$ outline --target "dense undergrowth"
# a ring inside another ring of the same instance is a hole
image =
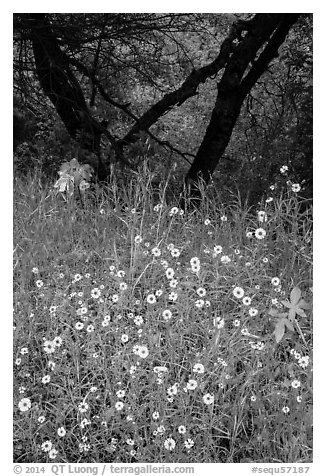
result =
[[[154,191],[145,176],[139,175],[121,187],[113,181],[110,186],[92,189],[83,205],[72,200],[65,202],[52,194],[52,185],[42,185],[36,176],[14,181],[14,461],[22,462],[312,462],[312,278],[312,220],[309,206],[303,213],[298,194],[290,190],[270,197],[251,210],[234,195],[222,203],[218,196],[207,196],[198,209],[180,206],[178,200],[166,199],[167,182]]]

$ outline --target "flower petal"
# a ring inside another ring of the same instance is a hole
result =
[[[296,313],[302,317],[307,317],[305,313],[302,309],[297,306],[295,309]]]
[[[311,304],[310,304],[306,302],[302,299],[301,299],[298,304],[298,308],[299,307],[303,309],[307,309],[305,310],[311,309]]]
[[[290,295],[290,299],[292,304],[295,304],[299,302],[301,295],[301,291],[299,287],[295,287],[291,292]]]
[[[285,330],[284,320],[282,319],[281,319],[276,323],[274,332],[273,333],[275,336],[276,341],[278,344],[281,340],[284,334]]]
[[[284,319],[284,323],[287,328],[291,331],[294,332],[294,327],[292,323],[287,319]]]
[[[282,300],[281,303],[286,307],[291,309],[293,306],[293,304],[288,301],[286,301]]]

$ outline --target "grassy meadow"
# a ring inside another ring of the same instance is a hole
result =
[[[256,207],[249,209],[235,194],[223,203],[217,195],[207,195],[198,209],[180,205],[179,199],[167,194],[168,181],[155,190],[146,175],[137,175],[122,186],[114,180],[105,188],[95,187],[86,197],[84,206],[72,199],[67,202],[52,194],[53,184],[45,185],[37,175],[15,179],[14,187],[14,462],[88,462],[241,463],[245,462],[298,463],[312,461],[312,217],[308,210],[302,212],[300,194],[290,189],[267,197]]]

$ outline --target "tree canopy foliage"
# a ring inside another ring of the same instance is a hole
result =
[[[172,169],[178,178],[185,177],[191,188],[202,177],[207,183],[213,178],[219,186],[235,184],[259,197],[277,177],[281,166],[288,165],[291,179],[304,186],[308,197],[312,192],[312,18],[309,14],[97,14],[29,14],[14,14],[14,135],[15,161],[18,168],[27,168],[41,162],[43,169],[51,174],[62,163],[76,156],[79,161],[92,164],[100,180],[105,180],[113,163],[126,171],[147,159],[158,178]]]

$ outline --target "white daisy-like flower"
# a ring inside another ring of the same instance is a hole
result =
[[[172,386],[168,387],[167,392],[167,394],[171,397],[172,397],[178,393],[179,384],[178,383],[174,383]]]
[[[193,265],[191,268],[191,271],[194,273],[199,273],[200,269],[200,265],[196,266],[197,265]]]
[[[258,214],[258,221],[262,223],[267,221],[267,213],[264,211],[258,211],[257,216]]]
[[[221,262],[225,264],[230,263],[231,261],[230,257],[226,255],[223,255],[221,258]]]
[[[244,305],[249,306],[251,303],[251,298],[247,296],[243,297],[242,301]]]
[[[88,403],[87,403],[84,401],[83,401],[78,404],[78,409],[80,413],[83,413],[87,412],[87,411],[89,407]]]
[[[172,207],[169,213],[170,217],[171,216],[178,214],[179,210],[178,207]]]
[[[47,452],[49,452],[51,450],[52,446],[52,442],[49,440],[44,441],[41,445],[41,447],[42,451]]]
[[[153,369],[154,373],[160,374],[168,372],[168,368],[164,366],[155,366]]]
[[[174,301],[176,301],[178,297],[178,295],[175,291],[171,291],[173,292],[169,293],[169,300]]]
[[[255,230],[255,237],[260,240],[265,238],[266,234],[266,232],[263,228],[259,228]]]
[[[203,364],[199,363],[195,363],[197,364],[194,364],[193,368],[193,372],[195,373],[199,373],[200,374],[204,373],[205,369]]]
[[[158,247],[154,247],[151,252],[152,252],[152,253],[155,257],[159,257],[161,255],[161,251]]]
[[[213,255],[214,257],[219,254],[221,254],[223,250],[222,246],[218,245],[216,245],[215,247],[214,245],[213,251]]]
[[[309,364],[309,360],[310,360],[309,356],[300,356],[300,355],[299,353],[298,363],[302,368],[306,368]]]
[[[172,451],[173,451],[176,445],[176,444],[175,440],[171,437],[170,437],[166,439],[164,443],[164,446],[167,450]]]
[[[214,327],[216,327],[218,329],[222,329],[224,327],[225,323],[224,319],[219,316],[218,316],[213,319],[213,323]]]
[[[243,298],[244,294],[244,292],[243,288],[242,288],[238,286],[233,289],[233,294],[236,298],[240,299]]]
[[[197,292],[198,296],[202,297],[206,296],[206,292],[205,288],[201,287],[199,288],[198,288],[196,292]]]
[[[87,426],[91,424],[91,422],[86,418],[84,418],[80,423],[80,427],[83,429]]]
[[[25,412],[29,410],[31,407],[31,400],[28,398],[24,398],[20,400],[18,404],[18,407],[21,412]]]
[[[97,299],[101,296],[101,292],[99,288],[95,288],[94,289],[93,288],[91,292],[91,296],[93,299]]]
[[[48,362],[48,367],[51,368],[49,369],[53,371],[56,365],[56,363],[54,361],[50,360]]]
[[[126,393],[125,390],[121,389],[116,392],[116,396],[119,398],[124,398]]]
[[[258,310],[255,308],[250,308],[249,311],[249,315],[252,317],[256,316],[258,314]]]
[[[144,320],[142,316],[138,315],[134,317],[134,321],[135,325],[140,326],[144,323]]]
[[[203,299],[199,299],[195,301],[195,305],[197,308],[201,308],[205,305],[205,301]]]
[[[214,403],[214,396],[215,395],[208,393],[203,396],[203,401],[206,405],[210,405]]]
[[[171,253],[170,251],[172,257],[176,257],[176,258],[180,256],[181,253],[179,249],[175,248],[174,247],[171,251]]]
[[[300,184],[292,184],[292,187],[291,185],[292,190],[294,193],[298,193],[301,189],[301,188]]]
[[[45,352],[48,354],[54,353],[56,349],[56,347],[53,341],[45,340],[43,343],[43,347]]]
[[[184,446],[187,447],[185,448],[189,450],[190,449],[194,446],[194,441],[190,438],[188,438],[188,439],[184,441]]]
[[[191,267],[198,266],[200,266],[200,261],[198,257],[194,257],[190,259],[190,263]]]
[[[178,284],[178,280],[174,278],[170,280],[169,285],[171,288],[176,288]]]
[[[149,355],[149,351],[147,347],[144,345],[140,345],[142,346],[139,346],[138,352],[138,356],[144,359]]]
[[[134,354],[138,355],[139,350],[140,346],[141,345],[137,344],[133,346],[133,350]]]
[[[153,304],[157,302],[156,298],[154,294],[149,294],[146,299],[149,304]]]
[[[83,306],[84,307],[79,308],[76,312],[77,315],[80,316],[87,314],[87,307]]]
[[[115,407],[117,411],[121,411],[124,407],[124,403],[120,401],[118,401],[117,403],[116,401]]]
[[[187,390],[195,390],[197,388],[198,384],[196,380],[192,379],[191,379],[187,382],[186,386]]]
[[[279,286],[280,282],[280,279],[277,277],[273,277],[271,280],[271,284],[274,286]]]
[[[164,320],[167,321],[171,319],[172,317],[172,312],[168,309],[167,309],[163,311],[162,314]]]

